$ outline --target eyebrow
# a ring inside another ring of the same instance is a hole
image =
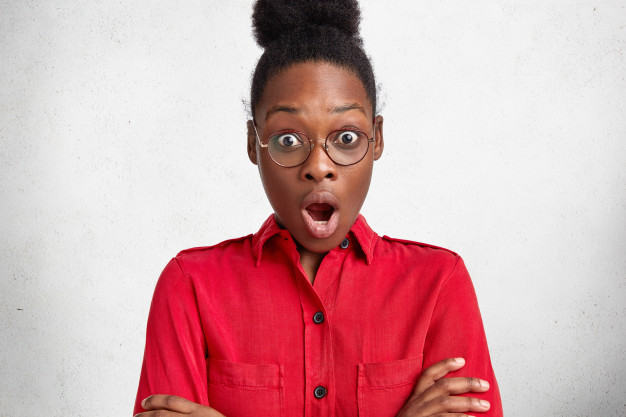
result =
[[[351,103],[350,103],[339,106],[333,107],[330,111],[330,113],[337,114],[345,113],[346,112],[352,110],[357,110],[363,113],[364,114],[366,114],[365,109],[359,104],[355,102]]]
[[[302,111],[298,108],[286,105],[277,105],[269,109],[265,116],[265,120],[266,120],[272,115],[279,112],[285,112],[291,114],[298,114]]]

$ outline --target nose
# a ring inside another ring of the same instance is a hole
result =
[[[322,139],[314,140],[314,145],[306,161],[301,167],[301,175],[303,179],[308,180],[321,181],[324,179],[335,179],[337,176],[337,166],[330,158],[324,148],[325,141]]]

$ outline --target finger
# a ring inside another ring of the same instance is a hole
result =
[[[421,394],[421,399],[424,401],[430,401],[438,397],[449,395],[453,395],[462,394],[470,392],[486,392],[489,388],[489,383],[478,378],[468,377],[452,377],[450,378],[443,378],[438,381]]]
[[[420,416],[429,417],[475,417],[464,413],[437,413],[439,414],[429,415],[427,416],[423,414],[420,414]],[[411,414],[411,416],[416,416],[413,414]]]
[[[490,406],[489,402],[485,400],[481,400],[471,397],[449,396],[442,396],[428,402],[419,408],[420,415],[436,415],[442,413],[457,413],[480,412],[485,412],[489,410]]]
[[[433,416],[428,416],[431,417],[473,417],[463,413],[440,413]]]
[[[193,402],[181,397],[170,395],[157,394],[148,397],[142,401],[142,407],[146,410],[166,410],[186,414],[191,413],[201,407],[201,405]]]
[[[180,417],[189,416],[189,414],[181,414],[181,413],[164,410],[160,409],[162,410],[147,411],[143,413],[136,414],[134,417]]]
[[[413,391],[413,395],[419,395],[435,384],[440,379],[447,375],[450,372],[452,372],[462,368],[465,364],[465,360],[462,358],[448,358],[432,365],[424,370],[420,376]]]

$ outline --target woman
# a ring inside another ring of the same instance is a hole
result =
[[[157,284],[148,321],[146,350],[135,410],[142,416],[326,416],[419,416],[477,412],[496,417],[503,414],[472,283],[458,254],[433,246],[377,236],[359,213],[369,188],[374,163],[383,153],[383,117],[376,114],[376,86],[373,71],[358,36],[359,10],[356,1],[258,1],[255,5],[253,19],[257,42],[266,49],[255,70],[251,91],[252,120],[248,121],[248,152],[251,162],[258,165],[263,186],[274,211],[257,233],[215,245],[181,252],[166,267]]]

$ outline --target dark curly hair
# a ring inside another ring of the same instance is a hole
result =
[[[266,50],[258,61],[252,80],[251,93],[251,110],[254,118],[254,112],[269,79],[292,64],[313,61],[327,62],[344,68],[352,72],[361,80],[372,105],[373,112],[376,113],[376,83],[371,63],[363,48],[363,42],[359,35],[360,12],[357,0],[257,0],[254,5],[252,20],[255,37],[259,45]]]

